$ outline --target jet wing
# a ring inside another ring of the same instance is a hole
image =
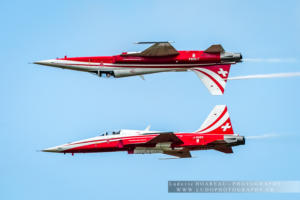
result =
[[[171,56],[175,56],[179,54],[179,52],[168,42],[139,42],[136,44],[149,44],[154,43],[153,45],[141,52],[140,53],[128,54],[128,56],[135,56],[150,57],[154,57]],[[126,56],[126,55],[127,54],[123,55]]]
[[[228,77],[231,65],[229,64],[225,64],[223,65],[214,65],[202,67],[192,68],[191,71],[195,72],[200,79],[204,84],[212,95],[221,95],[224,93],[225,87]]]
[[[221,146],[219,147],[215,147],[214,149],[221,152],[226,153],[233,153],[232,147],[225,146]]]
[[[192,157],[190,153],[190,151],[185,150],[177,151],[173,150],[175,151],[164,151],[163,153],[168,155],[175,156],[181,158],[190,158]]]
[[[148,140],[147,144],[155,144],[160,143],[169,142],[177,144],[181,144],[184,142],[176,136],[173,132],[164,132],[166,133],[161,133],[157,136],[153,138],[149,141]]]

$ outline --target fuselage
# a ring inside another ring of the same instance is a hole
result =
[[[189,69],[204,66],[227,64],[234,64],[241,61],[242,57],[240,53],[221,52],[223,53],[207,53],[203,51],[178,51],[179,54],[175,56],[149,57],[136,56],[134,52],[125,52],[119,55],[111,56],[80,57],[67,57],[35,62],[35,64],[45,65],[55,67],[95,73],[100,76],[104,74],[108,76],[113,76],[117,78],[138,75],[171,71],[186,71]]]
[[[195,150],[199,150],[214,149],[226,153],[233,153],[231,146],[235,146],[245,144],[245,137],[234,134],[226,105],[216,105],[199,129],[194,132],[171,132],[151,131],[149,126],[144,130],[131,130],[123,129],[117,132],[112,132],[112,134],[105,133],[99,136],[66,144],[61,145],[42,150],[46,152],[69,153],[80,153],[103,152],[126,151],[130,154],[142,154],[161,153],[176,156],[182,158],[191,157],[190,151]]]
[[[113,134],[104,134],[100,136],[74,142],[53,147],[44,150],[42,150],[46,152],[69,153],[81,153],[104,152],[126,151],[130,154],[151,153],[162,153],[163,151],[174,150],[202,150],[213,149],[219,146],[234,146],[246,143],[245,142],[244,137],[236,135],[214,134],[201,134],[193,132],[191,133],[181,133],[165,132],[151,131],[129,130],[122,130],[118,132],[113,132]],[[159,135],[169,133],[174,134],[184,143],[176,144],[169,142],[163,142],[154,144],[148,142],[150,141]]]

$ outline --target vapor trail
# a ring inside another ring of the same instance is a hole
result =
[[[269,78],[276,78],[293,77],[300,76],[300,72],[292,72],[288,73],[283,73],[267,74],[261,74],[253,75],[241,76],[229,77],[228,80],[235,80],[248,79],[252,79]]]
[[[246,58],[244,59],[243,60],[243,61],[248,62],[258,62],[273,63],[288,63],[295,62],[298,60],[294,58]]]
[[[263,134],[265,135],[251,136],[246,136],[246,139],[264,139],[277,137],[280,135],[276,134]]]

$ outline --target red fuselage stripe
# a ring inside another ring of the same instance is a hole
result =
[[[175,65],[177,64],[172,65],[164,66],[159,65],[155,66],[152,64],[142,66],[131,64],[133,65],[108,65],[102,64],[104,65],[96,64],[98,65],[92,64],[67,64],[67,63],[64,65],[77,66],[91,66],[108,67],[113,67],[130,68],[189,68],[200,67],[204,67],[207,65],[191,65],[187,64],[187,65],[181,64]]]

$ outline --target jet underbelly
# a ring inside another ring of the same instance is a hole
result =
[[[115,77],[118,78],[131,76],[140,75],[156,73],[163,72],[175,71],[178,69],[174,68],[126,68],[124,69],[117,69],[113,70],[114,74]]]

